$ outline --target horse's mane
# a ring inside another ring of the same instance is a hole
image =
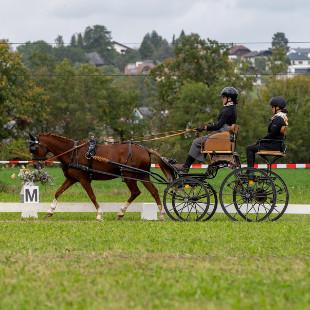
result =
[[[51,133],[41,133],[43,134],[39,134],[39,136],[50,136],[55,137],[66,142],[74,142],[74,140],[67,137],[62,136],[57,134]]]

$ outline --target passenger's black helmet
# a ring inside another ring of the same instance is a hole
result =
[[[224,88],[223,88],[220,94],[223,98],[223,96],[228,97],[230,97],[234,102],[237,99],[238,95],[238,90],[236,88],[232,87],[226,87]]]
[[[280,109],[284,109],[286,106],[286,99],[285,101],[284,97],[280,96],[275,96],[274,98],[273,96],[269,102],[270,105],[272,106],[276,106],[280,108]]]

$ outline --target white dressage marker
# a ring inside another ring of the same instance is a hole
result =
[[[153,203],[144,203],[142,207],[141,219],[144,220],[157,220],[157,212],[159,211],[157,205]]]
[[[32,185],[28,184],[30,185],[23,185],[20,194],[21,198],[21,202],[27,205],[30,204],[38,204],[39,202],[39,186]],[[24,211],[22,211],[22,213],[21,217],[24,218],[38,218],[38,213],[30,206],[25,206]]]

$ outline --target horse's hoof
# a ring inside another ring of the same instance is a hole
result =
[[[102,222],[103,220],[104,219],[100,219],[96,218],[97,223],[98,222]]]
[[[164,215],[160,215],[159,220],[161,221],[165,221],[165,219]]]
[[[53,216],[53,213],[46,213],[45,218],[48,218]]]
[[[122,220],[124,216],[124,214],[118,214],[117,219],[118,220]]]

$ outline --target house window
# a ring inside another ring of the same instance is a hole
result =
[[[298,64],[303,64],[303,61],[298,61]]]

